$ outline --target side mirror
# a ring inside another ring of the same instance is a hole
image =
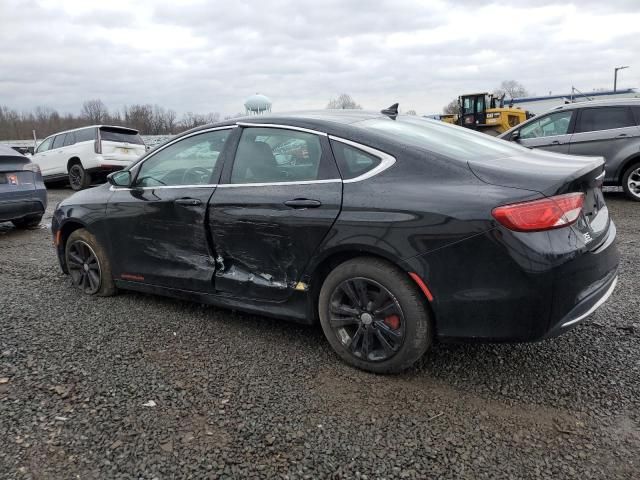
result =
[[[107,180],[111,185],[119,187],[129,187],[131,183],[131,175],[130,171],[126,170],[117,171],[112,173],[107,176]]]
[[[514,142],[519,142],[520,138],[520,133],[517,129],[516,131],[512,132],[510,140]]]

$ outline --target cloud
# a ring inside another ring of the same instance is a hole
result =
[[[619,76],[619,86],[640,86],[640,65],[632,64],[640,45],[640,12],[635,1],[528,2],[517,1],[489,3],[406,0],[327,0],[323,2],[305,0],[241,1],[136,1],[114,0],[99,4],[78,0],[55,1],[4,0],[0,5],[0,104],[27,110],[41,104],[65,111],[78,111],[84,99],[100,97],[111,109],[134,103],[156,103],[178,111],[237,113],[248,95],[261,91],[272,99],[275,111],[324,107],[330,98],[346,91],[366,108],[379,109],[398,100],[403,108],[425,113],[437,112],[452,98],[462,93],[495,89],[503,79],[517,79],[536,94],[569,92],[572,85],[584,91],[611,86],[614,65],[632,65]]]

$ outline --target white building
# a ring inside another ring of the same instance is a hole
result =
[[[528,111],[536,115],[547,111],[555,107],[566,103],[581,102],[598,99],[597,100],[628,98],[640,98],[640,92],[633,88],[628,89],[620,89],[615,92],[611,91],[598,91],[587,93],[583,93],[576,90],[571,94],[530,97],[517,98],[510,101],[505,99],[505,106],[512,105]]]

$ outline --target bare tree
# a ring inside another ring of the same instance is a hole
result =
[[[100,124],[105,122],[108,116],[108,111],[104,103],[99,99],[93,99],[84,102],[82,106],[81,116],[87,120],[91,124]]]
[[[326,108],[329,109],[363,109],[360,105],[356,103],[350,95],[343,93],[336,98],[330,100]]]
[[[443,113],[446,114],[455,114],[459,113],[460,109],[458,100],[457,98],[452,100],[449,103],[443,107]]]
[[[529,95],[528,91],[526,89],[520,82],[513,80],[506,80],[501,83],[500,87],[494,90],[494,94],[500,96],[505,94],[507,98],[516,98],[525,97]]]

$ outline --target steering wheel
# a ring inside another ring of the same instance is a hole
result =
[[[183,184],[204,184],[208,183],[210,178],[211,174],[210,170],[204,167],[197,166],[188,169],[184,172],[182,182],[183,180]]]

